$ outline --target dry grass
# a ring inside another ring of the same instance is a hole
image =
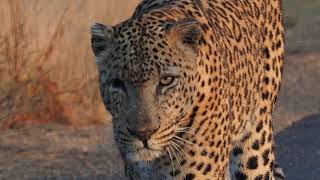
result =
[[[76,125],[82,125],[108,122],[109,117],[104,110],[98,90],[97,76],[89,41],[89,26],[97,21],[109,24],[115,24],[131,15],[138,1],[114,0],[102,0],[96,1],[82,0],[78,1],[74,0],[69,1],[59,0],[54,1],[46,0],[39,1],[35,0],[2,0],[0,4],[0,24],[2,28],[0,36],[0,128],[17,128],[35,124],[40,124],[54,121]]]

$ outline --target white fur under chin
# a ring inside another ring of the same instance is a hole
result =
[[[160,151],[154,150],[143,148],[141,149],[140,149],[135,152],[133,152],[127,153],[127,160],[131,162],[141,162],[139,161],[146,162],[150,162],[155,159],[160,157],[162,154],[162,152]]]

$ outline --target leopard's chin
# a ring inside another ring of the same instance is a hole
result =
[[[139,149],[134,152],[130,152],[126,154],[127,160],[130,162],[134,162],[132,163],[139,162],[147,162],[147,163],[151,162],[156,159],[162,156],[163,152],[158,150],[155,150],[146,148],[142,148],[140,149]]]

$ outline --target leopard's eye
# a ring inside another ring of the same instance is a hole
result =
[[[175,80],[175,77],[171,76],[165,76],[161,78],[160,81],[160,86],[168,86],[172,84]]]
[[[120,91],[118,90],[125,92],[127,92],[127,89],[125,83],[121,80],[116,78],[111,80],[110,79],[109,86],[110,89]]]
[[[178,81],[180,77],[179,75],[165,74],[167,75],[164,75],[160,78],[159,83],[157,90],[158,95],[165,94],[168,90],[173,89],[179,84]]]

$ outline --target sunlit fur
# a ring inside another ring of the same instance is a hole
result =
[[[115,139],[123,155],[126,160],[135,162],[140,161],[151,161],[167,152],[165,149],[176,134],[181,132],[181,127],[185,125],[184,119],[191,111],[191,104],[193,103],[195,95],[195,88],[198,83],[196,78],[198,73],[194,70],[197,65],[197,59],[198,54],[190,47],[181,47],[190,52],[183,52],[179,47],[181,42],[174,41],[175,36],[169,33],[175,33],[173,28],[168,27],[170,21],[163,23],[159,23],[156,27],[152,24],[136,29],[135,34],[130,27],[131,24],[135,24],[148,23],[148,18],[143,18],[130,20],[120,25],[115,28],[116,36],[113,49],[104,56],[98,57],[97,61],[103,62],[100,65],[100,77],[101,91],[105,100],[106,106],[113,115],[113,122]],[[144,118],[148,119],[154,123],[159,123],[160,127],[157,132],[153,134],[148,142],[150,150],[144,149],[142,142],[128,132],[127,128],[139,124]],[[161,74],[174,74],[179,76],[176,80],[176,86],[162,94],[158,94],[159,82]],[[128,95],[116,89],[112,90],[108,85],[108,81],[115,78],[120,79],[124,82],[127,89]],[[150,43],[150,36],[154,42],[165,43],[163,49],[159,49],[157,44]],[[158,48],[159,52],[155,52],[154,48]]]
[[[99,24],[92,25],[92,47],[95,54],[100,77],[101,94],[107,109],[113,116],[114,136],[124,161],[127,176],[131,179],[261,179],[274,179],[273,167],[274,161],[271,115],[280,86],[283,54],[283,28],[279,0],[255,0],[251,1],[243,0],[193,0],[144,0],[130,19],[113,27]],[[152,132],[148,141],[143,142],[135,132]],[[168,86],[161,85],[161,78],[170,76]]]

